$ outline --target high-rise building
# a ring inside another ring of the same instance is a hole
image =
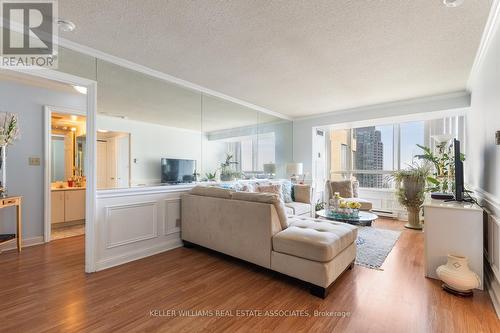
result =
[[[383,170],[383,145],[381,137],[381,132],[373,126],[369,127],[359,128],[355,129],[356,142],[355,169],[360,170]],[[383,175],[371,174],[357,174],[356,177],[360,183],[360,187],[377,188],[384,187],[384,182]]]

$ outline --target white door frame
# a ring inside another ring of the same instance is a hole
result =
[[[87,88],[87,110],[83,113],[86,117],[86,153],[85,166],[87,182],[86,193],[86,212],[85,235],[85,272],[90,273],[96,271],[96,228],[95,224],[96,220],[96,146],[97,140],[96,136],[97,90],[97,82],[93,80],[83,78],[69,74],[47,69],[16,69],[15,72],[26,74],[73,85],[83,86]],[[47,194],[50,190],[50,170],[48,166],[50,163],[50,136],[44,138],[45,151],[44,170],[45,179],[44,186],[44,191],[46,199],[44,203],[45,207],[45,224],[44,237],[45,241],[50,240],[50,192],[48,196]],[[46,114],[50,114],[50,106],[45,115],[44,124],[45,128],[50,125],[50,116],[48,119]],[[47,237],[47,221],[49,224],[49,232]],[[56,106],[52,110],[60,110]]]
[[[71,109],[63,107],[46,105],[44,107],[44,242],[51,242],[51,215],[52,217],[51,208],[51,176],[52,168],[51,163],[52,155],[51,138],[52,136],[51,123],[52,113],[86,116],[86,110]]]

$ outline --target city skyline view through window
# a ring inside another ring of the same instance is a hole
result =
[[[331,145],[331,176],[332,180],[347,179],[354,177],[359,181],[360,187],[371,188],[389,188],[393,186],[387,180],[387,175],[397,169],[404,168],[413,163],[415,155],[419,153],[418,144],[425,145],[425,121],[415,121],[411,122],[337,130],[333,130],[330,135]]]

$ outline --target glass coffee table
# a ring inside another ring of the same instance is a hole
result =
[[[355,225],[364,226],[371,226],[373,221],[375,221],[378,217],[377,215],[370,212],[364,211],[360,211],[358,217],[352,218],[340,218],[332,215],[331,211],[327,209],[323,210],[315,212],[318,216],[331,221],[336,221],[343,222]]]

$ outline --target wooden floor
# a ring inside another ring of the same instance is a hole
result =
[[[271,332],[463,332],[500,332],[500,325],[486,292],[476,292],[473,298],[464,299],[452,296],[442,291],[439,282],[424,278],[423,269],[423,233],[405,230],[383,266],[383,271],[369,269],[357,266],[339,279],[325,300],[310,295],[305,287],[296,281],[268,271],[206,250],[181,248],[118,267],[89,275],[84,274],[84,236],[53,241],[49,244],[27,248],[19,255],[13,251],[0,254],[0,332],[41,332],[50,331],[79,332],[118,332],[152,331],[173,332],[223,331],[234,332],[262,331]],[[374,227],[404,230],[400,222],[379,220]],[[278,316],[278,310],[288,310],[291,316],[257,317],[267,310]],[[205,316],[180,316],[183,309],[193,315],[204,312]],[[234,317],[215,316],[219,310]],[[319,311],[325,316],[314,316],[315,311]],[[299,317],[307,312],[308,317]]]

